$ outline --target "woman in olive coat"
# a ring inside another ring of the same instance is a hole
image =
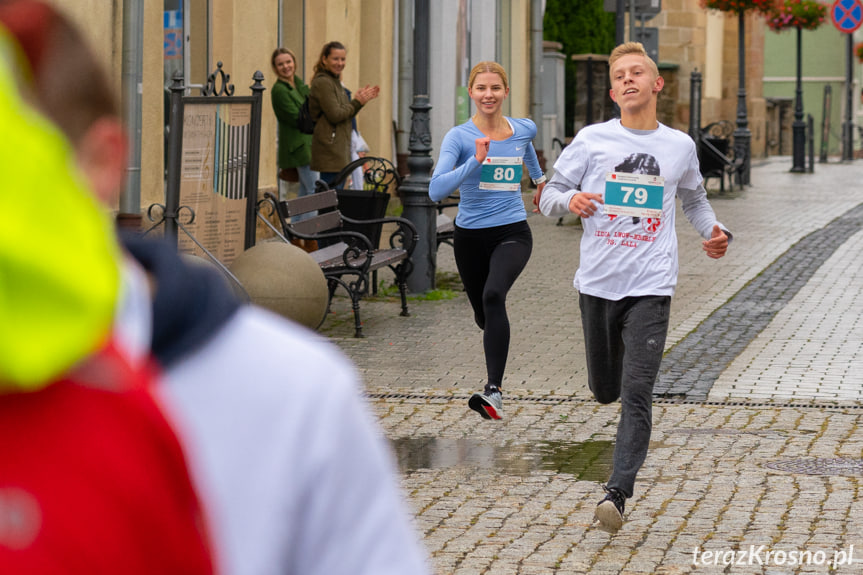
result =
[[[271,63],[278,78],[271,92],[272,106],[278,121],[278,162],[280,186],[280,195],[284,196],[282,182],[300,182],[298,195],[302,196],[314,193],[314,185],[320,174],[310,168],[311,154],[311,135],[301,133],[297,127],[297,118],[300,109],[310,89],[296,73],[296,58],[294,53],[286,48],[277,48],[273,53]]]
[[[310,86],[310,109],[312,117],[317,119],[311,145],[311,168],[320,172],[320,178],[329,184],[334,180],[336,175],[350,162],[352,119],[365,104],[379,95],[379,87],[367,85],[354,93],[353,99],[349,99],[341,82],[341,74],[345,66],[346,50],[342,44],[334,41],[328,43],[323,47],[318,62],[315,66],[315,75]]]

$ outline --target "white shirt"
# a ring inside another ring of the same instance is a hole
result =
[[[602,204],[593,216],[582,219],[584,230],[581,242],[580,261],[573,283],[580,292],[610,300],[619,300],[625,297],[649,295],[673,295],[678,275],[678,249],[675,228],[676,196],[681,196],[684,213],[704,239],[710,238],[713,225],[718,224],[703,187],[694,143],[688,135],[660,124],[656,130],[647,131],[631,130],[623,127],[618,118],[606,122],[585,127],[565,149],[554,165],[555,175],[545,188],[540,201],[542,214],[553,216],[568,213],[569,201],[579,190],[604,196],[608,174],[615,172],[650,173],[664,177],[662,218],[639,218],[607,215]]]

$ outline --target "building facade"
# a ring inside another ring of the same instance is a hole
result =
[[[193,95],[220,61],[235,87],[235,95],[248,95],[254,72],[262,71],[268,89],[276,80],[269,59],[277,46],[292,48],[301,62],[297,73],[309,81],[322,45],[335,39],[347,46],[347,64],[342,79],[350,90],[369,84],[381,86],[381,96],[365,107],[358,117],[358,127],[374,155],[395,159],[399,152],[406,155],[412,95],[412,54],[413,0],[264,0],[252,3],[233,0],[161,0],[144,2],[143,39],[141,208],[164,201],[165,143],[168,91],[172,76],[179,70]],[[507,114],[528,116],[530,88],[530,0],[443,0],[432,3],[430,26],[430,60],[433,150],[437,150],[445,131],[471,114],[466,83],[471,64],[482,59],[500,60],[510,72],[512,88]],[[82,27],[120,95],[123,66],[123,0],[47,0],[65,12]],[[276,189],[276,123],[266,91],[264,97],[259,184],[262,191]]]
[[[664,121],[670,121],[673,127],[687,132],[691,105],[690,99],[691,73],[697,69],[702,75],[702,126],[719,120],[736,121],[737,113],[740,68],[738,62],[739,20],[737,15],[705,10],[698,0],[662,0],[662,11],[649,21],[647,25],[658,28],[658,58],[664,74],[672,76],[660,99],[671,100]],[[754,14],[747,14],[744,21],[746,106],[749,128],[752,134],[751,147],[753,157],[764,156],[766,143],[766,101],[763,94],[764,58],[763,46],[766,27],[761,17]],[[665,108],[660,101],[660,110]]]
[[[381,95],[358,114],[358,125],[373,154],[396,160],[408,153],[413,65],[413,0],[261,0],[253,3],[230,0],[159,0],[144,2],[143,37],[141,208],[164,201],[166,89],[174,72],[182,71],[186,85],[194,90],[221,61],[239,95],[249,94],[254,72],[262,71],[269,89],[276,78],[270,66],[270,56],[278,45],[293,49],[301,60],[298,74],[308,81],[322,44],[337,39],[346,45],[348,58],[343,78],[348,89],[370,84],[381,85]],[[439,0],[431,2],[429,51],[432,155],[435,159],[446,130],[470,117],[472,110],[466,89],[470,66],[481,60],[497,60],[509,71],[511,92],[504,113],[519,117],[530,117],[536,98],[542,105],[544,86],[531,93],[532,19],[538,0]],[[668,81],[659,106],[665,122],[687,131],[690,107],[690,74],[697,68],[703,75],[702,123],[736,119],[738,84],[738,17],[704,10],[697,0],[662,0],[662,10],[645,24],[658,29],[658,59]],[[788,90],[775,79],[788,77],[788,70],[765,73],[765,56],[787,67],[792,60],[786,46],[764,51],[766,27],[759,16],[746,16],[746,94],[753,158],[765,155],[769,144],[765,75],[771,97]],[[83,28],[120,94],[123,65],[123,4],[142,0],[48,0],[69,14]],[[264,97],[259,184],[262,191],[276,189],[276,123],[266,91]],[[808,110],[815,96],[807,94]],[[627,23],[627,40],[634,28]]]

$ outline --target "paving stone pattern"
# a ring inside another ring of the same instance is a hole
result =
[[[863,477],[854,473],[863,453],[863,432],[857,427],[863,410],[863,365],[858,357],[863,335],[863,232],[858,232],[863,163],[817,164],[815,174],[789,174],[790,158],[775,158],[753,165],[751,188],[711,199],[720,220],[736,234],[727,257],[714,262],[702,253],[701,240],[684,218],[679,217],[680,280],[673,302],[665,368],[679,377],[665,380],[671,389],[696,368],[714,364],[687,388],[685,399],[657,398],[653,411],[654,430],[649,454],[627,506],[625,526],[613,537],[592,524],[619,416],[619,405],[598,405],[586,389],[583,341],[572,277],[577,264],[581,229],[576,219],[528,218],[534,235],[534,253],[507,301],[513,337],[504,385],[504,421],[486,422],[467,409],[464,398],[482,387],[484,372],[481,337],[463,293],[444,301],[410,301],[412,317],[400,317],[396,298],[363,301],[365,339],[352,338],[352,320],[346,298],[338,298],[320,333],[352,359],[365,383],[370,407],[393,445],[406,497],[435,574],[708,574],[863,573]],[[451,247],[440,247],[439,271],[454,274]],[[839,459],[850,462],[842,473],[824,462]],[[723,313],[720,338],[707,326]],[[676,355],[689,347],[696,349],[702,361]]]
[[[658,380],[654,388],[654,395],[658,397],[679,396],[695,400],[706,400],[713,384],[725,369],[797,294],[830,256],[863,226],[863,204],[845,213],[826,226],[806,236],[765,269],[730,300],[715,311],[665,355]]]

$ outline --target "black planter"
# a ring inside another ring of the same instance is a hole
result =
[[[356,220],[364,220],[379,219],[385,217],[390,197],[389,193],[364,190],[337,189],[339,210],[343,216]],[[382,224],[352,224],[344,221],[343,228],[350,231],[355,231],[367,236],[375,248],[379,248],[382,231]]]

